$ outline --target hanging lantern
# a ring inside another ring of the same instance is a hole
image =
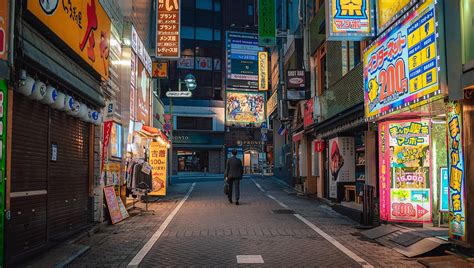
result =
[[[77,100],[72,100],[71,108],[69,112],[67,113],[72,116],[77,116],[79,114],[80,110],[80,102],[76,101]]]
[[[77,116],[79,118],[84,121],[86,121],[88,116],[88,110],[87,105],[83,104],[85,103],[80,103],[79,112]]]
[[[53,87],[50,85],[46,87],[46,93],[44,97],[41,101],[41,102],[45,104],[50,105],[54,104],[57,99],[58,95],[58,91]]]
[[[26,96],[30,96],[32,94],[35,83],[35,80],[30,76],[26,76],[25,79],[21,79],[19,82],[18,92]]]
[[[43,99],[46,93],[46,85],[42,82],[40,80],[36,80],[34,84],[34,86],[31,95],[29,96],[31,99],[39,101]]]
[[[64,100],[64,106],[62,110],[63,111],[67,113],[69,113],[73,107],[74,102],[74,98],[72,96],[68,95],[67,94]]]
[[[55,101],[51,105],[52,108],[56,109],[61,110],[63,109],[66,96],[65,94],[59,91],[57,91],[57,96]]]

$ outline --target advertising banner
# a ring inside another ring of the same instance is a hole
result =
[[[258,87],[259,91],[267,91],[268,89],[269,82],[268,67],[268,53],[266,52],[259,52],[258,55]]]
[[[111,23],[109,18],[98,0],[89,0],[85,1],[79,0],[72,0],[68,1],[27,1],[27,9],[65,43],[106,80],[108,77],[108,65],[109,43],[111,27]]]
[[[370,47],[365,50],[363,58],[364,72],[365,114],[368,120],[414,104],[420,105],[419,101],[425,101],[441,93],[439,87],[437,53],[437,39],[434,0],[428,0],[403,18],[400,24],[389,31],[372,43]]]
[[[156,27],[157,31],[156,36],[156,57],[160,58],[173,59],[180,59],[180,8],[181,0],[160,0],[156,2],[158,2]]]
[[[309,126],[314,123],[313,116],[313,112],[314,104],[313,106],[314,99],[311,99],[305,102],[304,111],[304,126],[305,128]]]
[[[110,136],[111,136],[113,122],[112,121],[108,121],[103,123],[103,134],[102,149],[102,153],[101,170],[103,171],[106,158],[108,157],[108,148],[110,140]]]
[[[353,137],[339,137],[329,140],[329,168],[331,180],[339,182],[355,182],[355,146]]]
[[[396,1],[390,0],[376,0],[377,20],[377,34],[381,34],[390,24],[394,22],[411,7],[419,0],[400,0]]]
[[[326,32],[327,40],[334,41],[361,40],[375,36],[374,21],[374,13],[372,4],[372,0],[360,0],[356,1],[344,0],[326,0]]]
[[[151,86],[150,79],[148,73],[145,69],[143,64],[140,61],[138,64],[136,95],[137,103],[137,109],[136,120],[142,123],[149,127],[150,123],[151,101],[150,103],[151,95],[151,89],[150,84]]]
[[[387,221],[406,222],[431,222],[432,210],[430,168],[430,144],[429,121],[423,120],[406,120],[380,123],[382,130],[380,139],[383,147],[379,162],[381,163],[380,179],[381,191],[381,213]]]
[[[250,123],[260,124],[266,121],[265,114],[265,98],[263,93],[245,92],[227,92],[226,101],[226,123],[229,125],[235,124]]]
[[[258,90],[259,85],[258,80],[258,53],[263,51],[263,48],[258,46],[258,36],[254,34],[248,33],[226,32],[226,55],[227,59],[226,66],[226,83],[229,90],[233,89],[242,90]]]
[[[152,61],[150,55],[149,55],[147,50],[142,41],[138,35],[135,28],[132,25],[131,33],[132,37],[131,38],[131,45],[133,52],[137,55],[138,59],[142,62],[145,67],[146,71],[148,72],[151,77],[152,73]]]
[[[181,56],[183,57],[179,58],[177,64],[178,68],[183,69],[194,69],[194,64],[195,62],[194,57],[190,56]]]
[[[454,240],[466,241],[466,190],[465,173],[463,147],[462,134],[462,128],[463,124],[462,119],[462,107],[460,103],[456,102],[449,102],[447,105],[447,122],[448,126],[447,130],[448,144],[448,166],[449,188],[449,237]]]
[[[9,1],[1,1],[0,6],[0,60],[4,60],[4,61],[8,60],[8,55],[7,51],[9,39],[8,40],[9,32]]]
[[[266,106],[266,116],[267,118],[276,110],[278,102],[278,93],[276,90],[268,100]]]
[[[276,44],[276,17],[275,0],[259,0],[258,3],[258,37],[259,45],[264,47],[275,46]]]
[[[111,157],[120,158],[121,160],[122,156],[122,141],[123,143],[122,134],[122,125],[118,124],[114,122],[111,131],[110,143],[111,145]]]
[[[196,57],[195,60],[196,63],[195,64],[197,70],[212,70],[212,58],[204,57]]]
[[[150,163],[152,167],[152,192],[148,193],[150,195],[166,196],[167,182],[167,147],[166,143],[154,142],[150,142]]]

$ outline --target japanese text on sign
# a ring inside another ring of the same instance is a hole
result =
[[[326,11],[328,24],[327,27],[327,36],[328,40],[346,40],[350,39],[355,40],[360,40],[364,38],[374,36],[373,17],[373,9],[369,0],[358,0],[354,1],[344,0],[328,0],[326,6]]]
[[[447,116],[448,124],[447,128],[448,146],[448,154],[449,200],[449,220],[450,224],[449,233],[451,238],[464,241],[466,238],[466,224],[465,220],[466,216],[466,207],[464,169],[464,161],[462,139],[462,108],[460,104],[456,102],[451,102],[447,104]]]
[[[437,47],[435,12],[434,0],[428,0],[417,9],[404,18],[400,25],[378,39],[364,52],[364,76],[365,110],[366,118],[371,119],[408,106],[417,103],[422,99],[426,100],[441,93],[439,89],[438,78]]]
[[[156,27],[157,25],[156,42],[157,45],[156,50],[156,56],[160,58],[172,58],[176,59],[180,57],[180,0],[158,0],[157,18]]]
[[[150,163],[152,167],[152,191],[149,195],[157,195],[161,196],[166,195],[167,181],[167,147],[165,143],[156,142],[152,142],[150,145]]]

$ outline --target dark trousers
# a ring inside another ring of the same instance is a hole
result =
[[[233,188],[234,188],[233,186],[235,185],[235,200],[238,201],[240,197],[240,178],[228,178],[229,189],[228,196],[229,199],[232,200]]]

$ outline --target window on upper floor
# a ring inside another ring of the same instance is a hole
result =
[[[321,95],[328,87],[328,83],[327,76],[328,74],[327,69],[326,52],[327,48],[327,44],[325,42],[322,46],[317,49],[313,56],[314,67],[315,91],[316,95]]]
[[[247,7],[247,12],[248,16],[254,16],[254,6],[253,4],[249,4]]]
[[[219,0],[214,0],[214,11],[216,12],[220,12],[221,10],[221,1]]]
[[[195,117],[181,116],[177,116],[177,126],[176,126],[178,130],[213,130],[213,119],[210,117]]]
[[[211,28],[200,27],[196,27],[196,38],[197,40],[201,40],[212,41],[213,39],[213,29]]]
[[[342,42],[341,43],[341,49],[342,69],[342,73],[343,77],[345,75],[351,70],[360,62],[361,58],[361,52],[362,54],[360,42],[344,41]]]
[[[194,27],[188,26],[181,26],[181,38],[186,39],[193,39],[195,38]]]

